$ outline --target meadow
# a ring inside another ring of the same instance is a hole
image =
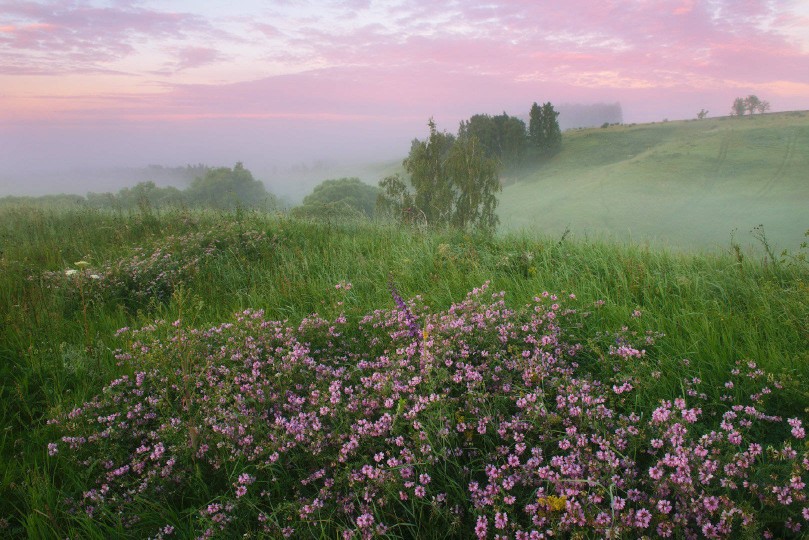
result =
[[[517,233],[488,237],[367,222],[310,222],[238,209],[232,212],[51,210],[22,205],[0,209],[0,357],[2,438],[0,444],[0,536],[39,538],[470,538],[802,537],[809,525],[805,483],[809,477],[809,456],[805,433],[809,400],[809,271],[805,248],[796,243],[783,255],[762,244],[697,255],[582,238]]]
[[[512,173],[502,194],[499,213],[504,227],[514,230],[525,229],[560,235],[566,228],[579,237],[596,236],[688,251],[724,249],[732,238],[746,247],[758,243],[751,231],[762,223],[774,245],[789,249],[798,245],[805,230],[809,187],[806,174],[809,167],[809,111],[797,111],[784,113],[678,121],[566,131],[561,151],[541,167]]]

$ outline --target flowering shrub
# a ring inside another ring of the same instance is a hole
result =
[[[263,231],[238,231],[232,225],[206,231],[192,232],[177,236],[167,236],[157,245],[151,248],[136,247],[131,255],[94,268],[82,260],[78,268],[70,268],[62,272],[45,272],[42,277],[45,288],[62,289],[68,301],[68,308],[75,310],[86,307],[87,302],[113,302],[134,311],[148,306],[150,302],[165,303],[170,299],[176,287],[192,278],[200,269],[201,263],[207,258],[220,254],[239,251],[239,255],[249,258],[257,258],[265,245],[271,242]]]
[[[648,418],[626,399],[635,391],[632,380],[601,382],[577,363],[587,350],[565,330],[579,314],[547,292],[522,309],[508,309],[501,293],[489,294],[485,285],[445,311],[432,313],[415,301],[405,302],[391,283],[396,309],[375,311],[351,323],[342,315],[331,321],[312,315],[296,326],[266,319],[261,311],[243,311],[231,322],[206,329],[185,328],[180,321],[121,331],[131,337],[131,347],[117,356],[130,373],[108,383],[102,394],[58,419],[64,436],[48,445],[48,453],[87,468],[92,486],[76,501],[83,511],[98,518],[123,515],[128,526],[135,526],[137,506],[142,499],[169,501],[188,495],[188,486],[202,479],[211,495],[196,508],[195,523],[199,537],[232,536],[255,530],[274,537],[341,536],[347,538],[439,536],[530,539],[573,535],[634,538],[642,536],[727,538],[745,534],[800,535],[808,518],[805,484],[809,463],[802,419],[774,417],[765,411],[767,397],[777,388],[752,362],[733,371],[727,400],[707,405],[698,380],[689,378],[685,394],[655,405]],[[619,365],[646,355],[623,337],[608,353]],[[758,441],[762,424],[777,444]],[[169,535],[176,522],[151,533]],[[341,283],[337,290],[350,291],[350,284]]]

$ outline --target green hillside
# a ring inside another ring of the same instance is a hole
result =
[[[507,178],[499,207],[504,229],[535,229],[558,235],[568,229],[576,236],[606,235],[618,239],[645,242],[678,248],[705,249],[729,246],[734,229],[736,240],[744,246],[754,241],[750,229],[762,223],[766,236],[776,247],[795,248],[809,226],[809,112],[803,111],[744,117],[671,122],[569,131],[564,134],[563,150],[543,167]]]

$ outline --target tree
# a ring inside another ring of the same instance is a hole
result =
[[[152,181],[138,183],[131,188],[123,188],[115,194],[109,193],[87,193],[87,200],[89,205],[95,207],[110,207],[122,210],[140,209],[144,213],[156,208],[177,207],[185,205],[186,200],[183,192],[172,186],[159,187]]]
[[[449,223],[452,210],[453,188],[452,183],[445,170],[445,164],[455,140],[454,136],[445,132],[439,132],[432,118],[428,122],[430,137],[424,141],[414,140],[411,145],[411,151],[403,163],[406,172],[410,174],[410,182],[414,189],[414,204],[424,215],[428,223],[437,225]]]
[[[410,153],[402,164],[409,175],[408,182],[399,175],[389,176],[379,183],[383,190],[378,205],[405,221],[424,221],[431,225],[449,225],[464,229],[492,230],[499,221],[495,213],[497,202],[496,193],[501,189],[497,169],[497,162],[486,155],[486,150],[475,135],[463,132],[458,138],[445,132],[439,132],[432,118],[428,123],[430,135],[426,141],[413,140]]]
[[[704,109],[701,109],[699,113],[697,115],[697,119],[701,120],[706,118],[708,115],[708,111]]]
[[[352,177],[350,178],[328,179],[314,188],[313,192],[305,197],[302,206],[295,209],[297,214],[315,217],[320,213],[327,213],[331,215],[363,215],[367,217],[373,216],[380,188],[363,183],[359,178]]]
[[[542,128],[543,123],[542,118],[542,110],[538,104],[534,101],[529,113],[529,120],[528,137],[531,148],[536,152],[545,146],[544,132]]]
[[[548,102],[542,105],[542,127],[545,143],[544,151],[545,155],[552,155],[558,152],[561,146],[562,135],[558,120],[559,112],[555,111],[552,103]]]
[[[731,111],[731,116],[743,116],[747,110],[747,105],[744,98],[738,97],[734,100]]]
[[[561,141],[562,137],[558,119],[559,112],[555,111],[553,106],[549,101],[541,106],[534,102],[529,113],[529,123],[528,134],[529,144],[534,154],[538,156],[545,157],[551,156],[557,152],[561,146]]]
[[[253,178],[252,173],[239,162],[232,169],[223,167],[208,169],[203,177],[197,177],[185,192],[190,204],[221,209],[232,209],[242,206],[262,207],[275,206],[275,198],[267,192],[263,183]]]
[[[755,95],[750,95],[744,99],[745,108],[751,115],[755,113],[759,108],[761,104],[761,100]]]
[[[526,124],[519,118],[510,116],[503,111],[502,115],[492,116],[481,114],[472,116],[469,120],[460,122],[458,136],[475,135],[482,144],[487,156],[498,161],[503,166],[515,166],[520,164],[527,148]]]
[[[446,169],[454,188],[455,195],[454,206],[450,222],[453,226],[465,230],[471,227],[479,230],[490,231],[495,228],[499,220],[496,214],[496,208],[498,203],[496,193],[501,191],[496,161],[486,156],[485,150],[475,135],[467,135],[458,138],[452,148],[446,165]]]
[[[377,198],[377,212],[382,214],[391,216],[403,222],[409,223],[421,221],[420,216],[414,216],[415,204],[413,196],[408,187],[408,182],[398,173],[384,178],[379,183],[381,190]]]

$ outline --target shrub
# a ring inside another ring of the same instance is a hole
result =
[[[638,537],[642,536],[730,538],[740,534],[797,534],[808,517],[805,484],[809,462],[801,419],[782,419],[767,412],[767,401],[779,386],[752,363],[741,363],[726,384],[727,395],[717,403],[708,403],[697,379],[688,374],[682,395],[659,403],[648,418],[636,409],[631,396],[641,381],[625,375],[625,366],[648,355],[622,331],[601,360],[615,376],[601,381],[578,364],[592,353],[574,338],[580,313],[549,292],[520,309],[508,308],[501,293],[489,294],[485,285],[445,311],[432,313],[416,299],[406,303],[391,284],[396,309],[379,309],[353,322],[342,316],[330,321],[313,314],[297,325],[266,319],[261,311],[243,311],[231,322],[200,330],[162,321],[138,330],[121,330],[132,342],[117,358],[129,373],[110,382],[99,396],[56,420],[64,435],[48,446],[50,454],[84,468],[92,486],[75,501],[84,512],[102,520],[123,516],[125,525],[137,529],[138,504],[196,501],[195,532],[204,537],[261,531],[272,536],[367,538],[376,537],[540,538],[549,536]],[[336,289],[352,295],[350,284],[342,283]]]

